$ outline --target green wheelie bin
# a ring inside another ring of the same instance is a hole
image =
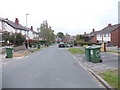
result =
[[[34,43],[34,48],[36,48],[36,43]]]
[[[10,47],[5,47],[6,49],[6,56],[7,54],[6,58],[13,58],[13,47],[9,46]]]
[[[85,54],[87,61],[91,62],[89,61],[91,61],[90,50],[91,46],[87,46],[86,48],[85,46]]]
[[[38,44],[38,49],[40,49],[40,44]]]
[[[101,55],[101,50],[100,52],[101,47],[91,47],[90,50],[90,54],[91,62],[95,63],[102,62]]]

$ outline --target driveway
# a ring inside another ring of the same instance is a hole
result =
[[[74,55],[80,62],[85,64],[88,68],[92,69],[94,72],[98,73],[103,72],[107,70],[114,70],[120,68],[120,66],[118,64],[118,59],[120,56],[120,55],[116,53],[102,52],[101,51],[101,56],[102,62],[100,63],[96,63],[88,62],[86,59],[86,58],[85,54],[74,54]]]

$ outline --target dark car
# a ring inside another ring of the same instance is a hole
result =
[[[70,47],[73,47],[73,44],[70,44]]]
[[[59,47],[65,47],[65,43],[64,42],[60,42],[58,46]]]
[[[72,47],[74,46],[70,43],[66,43],[66,47]]]

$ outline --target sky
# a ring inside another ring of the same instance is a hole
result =
[[[37,27],[40,27],[40,24],[44,21],[42,20],[47,20],[49,25],[49,27],[50,25],[55,32],[55,33],[60,32],[67,33],[71,35],[81,34],[85,33],[83,32],[90,33],[94,27],[95,31],[97,31],[102,29],[108,25],[110,23],[113,25],[118,23],[118,4],[119,0],[0,0],[0,17],[4,18],[8,18],[10,20],[15,21],[15,18],[18,18],[21,25],[26,26],[26,14],[29,13],[27,16],[28,27],[33,26],[33,27],[36,32]]]

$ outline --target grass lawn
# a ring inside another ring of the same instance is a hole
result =
[[[26,51],[21,52],[17,53],[13,53],[13,57],[22,57],[28,55],[30,52],[26,50]]]
[[[47,46],[41,46],[41,48],[47,48]]]
[[[115,53],[120,53],[117,51],[109,51],[109,50],[106,52]]]
[[[38,51],[42,49],[38,49],[36,48],[31,50],[30,49],[30,53],[33,53]]]
[[[13,54],[13,57],[21,57],[26,56],[35,52],[39,51],[41,49],[36,49],[38,48],[31,50],[26,50],[22,52],[16,53]]]
[[[85,53],[85,51],[78,48],[69,48],[68,50],[72,53],[77,54],[81,54]]]
[[[120,87],[118,87],[118,81],[119,79],[118,79],[118,70],[109,71],[111,70],[102,73],[99,73],[100,76],[104,79],[112,88],[116,88],[116,90],[120,90]],[[119,77],[120,77],[120,74]],[[118,89],[119,88],[119,89]]]
[[[36,49],[38,48],[34,49],[32,50],[34,51],[39,51],[41,49]]]

